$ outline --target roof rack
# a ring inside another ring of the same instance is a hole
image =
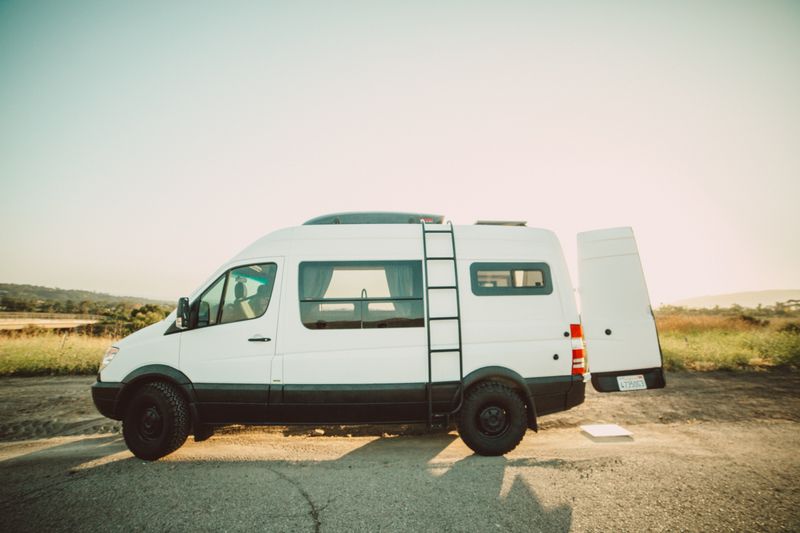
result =
[[[515,221],[483,220],[479,220],[474,224],[479,225],[486,225],[507,226],[526,226],[527,221]]]
[[[419,224],[423,221],[427,223],[436,224],[440,224],[444,223],[444,216],[439,215],[416,213],[392,212],[350,212],[325,215],[314,218],[305,222],[304,225],[352,224]]]

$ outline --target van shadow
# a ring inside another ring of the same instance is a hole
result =
[[[0,463],[4,475],[11,474],[5,488],[0,489],[0,506],[11,530],[69,529],[74,526],[86,530],[101,529],[108,524],[109,512],[117,512],[126,529],[210,529],[245,530],[420,531],[569,531],[572,521],[572,508],[567,504],[545,505],[528,482],[538,469],[560,468],[560,462],[459,455],[446,450],[457,437],[451,433],[416,436],[379,437],[334,459],[307,459],[314,452],[306,445],[289,447],[275,459],[254,460],[244,445],[239,449],[236,436],[219,438],[221,455],[213,448],[180,451],[164,460],[151,463],[132,458],[119,437],[90,438],[36,451]],[[98,507],[90,502],[108,500],[108,508]],[[320,438],[321,452],[328,448],[327,438]],[[212,447],[217,438],[195,446]]]
[[[112,455],[128,451],[121,436],[117,435],[93,435],[50,446],[43,440],[41,446],[31,443],[35,447],[34,451],[10,455],[0,461],[0,467],[6,469],[12,466],[23,465],[33,466],[43,462],[57,462],[59,466],[70,472],[73,467],[107,458]]]
[[[535,468],[557,468],[561,466],[560,461],[542,461],[471,455],[454,461],[437,457],[459,437],[452,434],[435,434],[415,437],[400,436],[379,438],[349,453],[336,462],[343,466],[357,465],[375,472],[365,489],[396,495],[398,499],[386,498],[381,511],[401,519],[415,530],[437,529],[473,531],[497,530],[514,531],[569,531],[572,521],[572,508],[567,505],[545,506],[523,475]],[[432,514],[429,518],[421,512],[415,517],[416,523],[409,523],[410,517],[403,514],[408,507],[406,495],[413,495],[416,501],[429,503]],[[373,517],[372,524],[382,525],[376,529],[391,529],[391,521],[383,522]],[[389,480],[393,489],[386,491],[385,484]],[[435,522],[430,521],[435,515]]]
[[[16,531],[21,528],[7,527],[15,515],[20,515],[30,522],[32,514],[39,518],[49,516],[55,507],[51,497],[60,493],[66,485],[83,477],[96,467],[108,463],[118,457],[123,458],[130,456],[120,436],[100,435],[48,446],[48,441],[30,442],[35,449],[29,452],[11,453],[6,449],[0,464],[0,514],[4,519],[4,530],[9,531]],[[41,502],[41,507],[37,504],[35,514],[27,505],[32,502]]]

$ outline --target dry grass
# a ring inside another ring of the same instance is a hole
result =
[[[665,367],[672,370],[692,370],[696,371],[719,370],[764,369],[779,367],[797,369],[800,365],[800,325],[797,320],[784,318],[756,319],[747,316],[701,315],[670,314],[656,317],[664,358]]]
[[[95,337],[73,334],[60,334],[49,332],[27,333],[0,336],[0,376],[25,376],[75,374],[93,374],[97,372],[104,352],[112,344],[113,339],[105,337]]]
[[[750,323],[738,319],[738,317],[730,317],[715,315],[670,315],[657,318],[657,325],[659,332],[666,333],[696,333],[702,331],[718,330],[731,331],[744,331],[751,330],[754,326]]]

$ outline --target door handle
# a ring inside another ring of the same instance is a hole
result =
[[[248,339],[248,341],[255,342],[270,342],[271,338],[260,336],[262,335],[256,335]]]

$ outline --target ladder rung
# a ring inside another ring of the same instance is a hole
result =
[[[455,236],[453,226],[449,222],[447,226],[440,226],[436,229],[428,229],[423,221],[422,225],[423,241],[423,253],[426,282],[426,293],[429,297],[427,303],[428,320],[426,324],[428,352],[428,381],[426,389],[426,394],[428,406],[428,429],[435,427],[447,427],[449,423],[452,412],[434,412],[434,404],[432,374],[432,366],[433,354],[442,353],[458,354],[459,367],[461,375],[459,379],[459,387],[456,394],[461,396],[456,411],[463,405],[463,348],[461,334],[461,325],[458,279]],[[441,321],[443,320],[457,321],[458,329],[458,346],[445,348],[431,348],[431,330],[433,321]],[[430,290],[456,290],[456,307],[454,316],[430,316]],[[454,285],[441,285],[427,286],[429,261],[452,261],[454,269]],[[448,256],[436,256],[428,257],[428,243],[427,234],[437,233],[449,235],[452,243],[452,254]]]

